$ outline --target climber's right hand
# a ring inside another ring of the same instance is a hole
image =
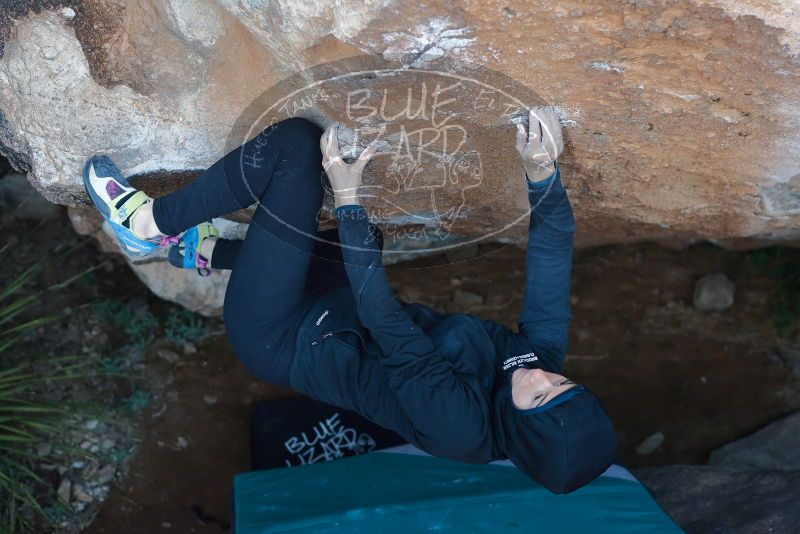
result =
[[[363,169],[375,153],[375,146],[371,145],[364,149],[356,161],[351,164],[344,163],[340,153],[338,141],[338,122],[333,122],[323,133],[320,140],[320,148],[323,156],[322,165],[328,176],[334,195],[336,207],[351,204],[359,205],[358,189],[361,184]]]
[[[527,130],[524,124],[517,123],[516,142],[515,146],[521,157],[528,181],[535,182],[544,180],[555,172],[555,162],[563,150],[564,146],[561,128],[556,111],[551,107],[534,106],[529,110]]]

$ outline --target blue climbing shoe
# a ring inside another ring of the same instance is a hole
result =
[[[130,185],[110,158],[104,155],[96,155],[88,159],[83,170],[83,178],[84,186],[94,205],[113,229],[120,247],[129,256],[138,258],[146,256],[159,247],[166,247],[178,243],[178,236],[167,236],[155,239],[145,239],[138,236],[131,230],[131,221],[137,210],[152,199],[143,192],[136,189]]]
[[[211,272],[210,261],[199,253],[200,249],[204,240],[210,237],[219,237],[219,230],[209,222],[198,224],[198,225],[186,231],[179,240],[177,244],[171,247],[168,254],[168,260],[172,265],[176,267],[189,269],[196,268],[198,273],[202,276],[208,276]]]

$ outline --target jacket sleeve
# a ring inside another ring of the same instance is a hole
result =
[[[556,162],[555,173],[542,182],[527,182],[528,196],[531,208],[526,251],[526,269],[523,306],[518,320],[519,334],[529,342],[549,368],[560,371],[566,354],[568,326],[571,316],[569,301],[571,270],[575,224],[571,205],[560,178],[560,172]]]
[[[389,371],[389,384],[413,426],[415,435],[422,447],[431,454],[467,461],[489,432],[489,422],[478,386],[460,378],[449,361],[438,354],[432,341],[413,321],[394,294],[388,282],[381,260],[381,254],[374,226],[369,222],[366,210],[358,205],[346,205],[335,208],[345,266],[353,292],[360,320],[380,347],[380,364]],[[447,424],[461,420],[460,424]]]

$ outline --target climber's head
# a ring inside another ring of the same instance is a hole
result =
[[[519,469],[554,493],[568,493],[586,484],[601,474],[615,461],[617,454],[617,440],[613,425],[600,402],[585,386],[579,385],[558,374],[536,369],[519,368],[506,375],[505,384],[494,393],[494,424],[495,438],[500,449]]]
[[[554,399],[564,392],[577,386],[576,383],[559,374],[547,372],[541,369],[520,368],[514,370],[511,377],[512,397],[515,406],[521,410],[539,407]]]

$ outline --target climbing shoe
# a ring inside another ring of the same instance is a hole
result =
[[[131,228],[132,218],[141,207],[152,199],[142,191],[138,191],[130,185],[110,158],[104,155],[96,155],[88,159],[83,170],[83,181],[85,189],[95,206],[114,231],[121,249],[131,257],[144,257],[159,247],[165,247],[176,244],[178,240],[178,236],[168,236],[152,239],[145,239],[136,235]]]
[[[173,245],[170,249],[168,255],[168,260],[173,266],[187,269],[196,268],[198,273],[202,276],[208,276],[211,272],[210,261],[200,254],[201,246],[205,239],[212,237],[219,237],[219,230],[209,222],[198,224],[198,225],[188,230],[182,235],[177,244]]]

